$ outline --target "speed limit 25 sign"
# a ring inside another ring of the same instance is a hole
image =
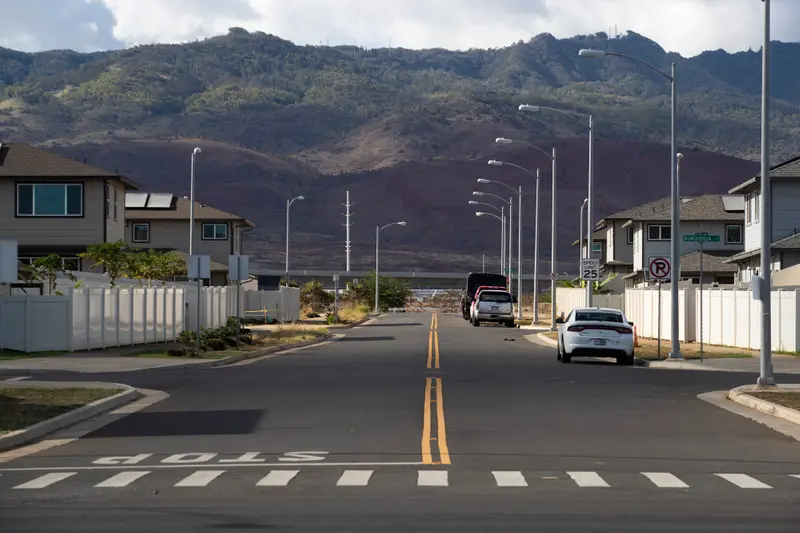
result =
[[[600,263],[599,259],[589,258],[581,259],[580,270],[580,279],[585,280],[598,280],[600,277]]]

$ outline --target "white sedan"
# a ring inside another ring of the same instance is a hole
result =
[[[564,363],[570,363],[573,357],[614,357],[619,364],[634,365],[634,351],[633,324],[629,322],[620,310],[604,308],[577,308],[572,310],[565,319],[558,318],[555,322],[559,325],[558,338],[558,360]]]

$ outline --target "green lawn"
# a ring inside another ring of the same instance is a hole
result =
[[[118,394],[122,389],[82,388],[62,388],[8,387],[0,389],[0,434],[16,431],[73,410],[103,398]]]
[[[35,357],[48,357],[62,355],[67,353],[63,351],[47,351],[28,353],[9,350],[4,350],[0,352],[0,360],[11,360]]]

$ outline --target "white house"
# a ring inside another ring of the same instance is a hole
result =
[[[681,257],[680,271],[682,280],[700,281],[700,242],[685,242],[683,237],[705,232],[712,240],[703,244],[703,283],[734,283],[736,268],[724,261],[744,249],[744,201],[742,196],[717,194],[682,199],[680,214],[681,223],[679,240]],[[648,269],[652,259],[662,257],[670,259],[671,225],[671,202],[667,198],[658,205],[651,205],[649,210],[641,210],[620,226],[625,230],[632,232],[632,272],[624,277],[628,286],[638,286],[650,280]]]
[[[771,259],[772,271],[785,270],[800,263],[800,156],[770,168],[771,192],[771,243],[772,255]],[[745,199],[745,212],[744,251],[729,258],[727,262],[737,267],[737,281],[749,283],[753,275],[757,275],[760,269],[761,227],[763,215],[760,211],[761,191],[760,174],[730,190],[730,194],[743,194]]]

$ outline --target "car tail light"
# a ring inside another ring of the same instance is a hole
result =
[[[629,335],[632,334],[632,330],[628,328],[622,327],[615,327],[614,329],[617,333],[625,335]]]
[[[568,329],[568,331],[573,332],[581,332],[585,330],[585,327],[583,326],[570,326]]]

